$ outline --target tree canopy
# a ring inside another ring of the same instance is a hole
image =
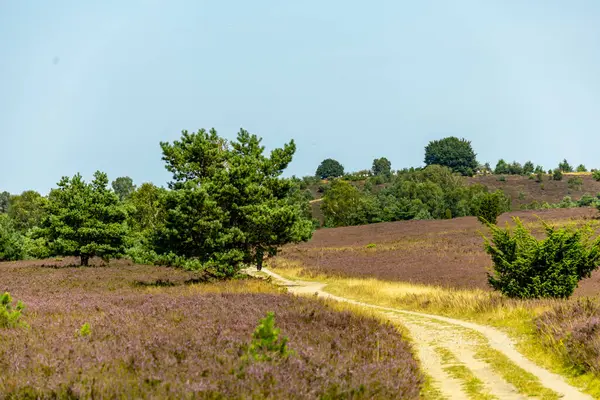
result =
[[[13,222],[15,228],[20,231],[26,231],[39,225],[45,213],[44,207],[47,200],[37,192],[32,190],[28,190],[19,195],[11,196],[10,203],[8,209],[8,214]]]
[[[63,177],[58,184],[58,188],[52,190],[49,196],[47,208],[48,214],[42,222],[40,235],[46,239],[51,253],[55,255],[80,257],[82,265],[88,265],[89,259],[95,256],[106,258],[119,256],[124,252],[125,248],[124,244],[127,231],[124,222],[127,216],[125,208],[120,202],[116,194],[108,189],[108,179],[106,174],[98,171],[94,175],[94,180],[89,184],[84,181],[79,173],[72,178]]]
[[[133,184],[133,180],[129,177],[118,177],[113,181],[111,186],[121,201],[122,201],[130,197],[135,190],[135,185]]]
[[[472,149],[471,142],[464,139],[459,139],[455,137],[448,137],[443,139],[431,141],[425,148],[425,163],[427,166],[432,165],[439,165],[448,167],[453,171],[459,173],[464,176],[471,176],[475,173],[478,166],[476,159],[476,155]]]
[[[372,172],[375,176],[388,175],[390,175],[391,171],[391,163],[387,158],[383,157],[376,159],[373,161]]]
[[[344,167],[337,161],[333,159],[329,158],[322,161],[318,167],[316,171],[316,176],[322,179],[334,178],[344,176]]]
[[[272,151],[268,157],[264,155],[261,139],[241,129],[235,141],[229,142],[218,136],[214,129],[207,131],[203,129],[195,133],[182,132],[182,138],[171,143],[161,142],[166,167],[173,175],[172,190],[167,193],[164,200],[166,209],[165,224],[157,233],[155,241],[157,252],[188,260],[186,265],[205,269],[221,276],[230,276],[237,273],[242,264],[255,264],[260,270],[265,256],[276,255],[279,245],[308,240],[312,234],[312,221],[304,217],[302,204],[289,201],[289,196],[294,186],[293,180],[280,177],[291,161],[296,149],[293,141]]]

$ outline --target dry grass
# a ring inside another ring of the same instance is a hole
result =
[[[318,300],[291,296],[270,284],[254,279],[205,284],[194,283],[195,276],[179,270],[117,263],[107,267],[77,268],[42,268],[31,262],[0,264],[0,290],[9,290],[15,299],[23,300],[27,307],[23,317],[30,327],[0,330],[0,398],[212,398],[417,398],[423,381],[408,343],[396,328],[369,316],[335,309]],[[271,362],[256,362],[246,365],[241,360],[256,324],[269,311],[274,311],[277,326],[281,328],[281,334],[289,337],[289,348],[296,353],[292,357]],[[90,335],[81,335],[83,324],[90,324]]]

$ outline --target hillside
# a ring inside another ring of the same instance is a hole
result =
[[[496,175],[477,176],[470,178],[466,178],[469,183],[474,184],[482,184],[486,186],[491,190],[502,189],[505,193],[511,197],[513,210],[519,210],[522,205],[529,204],[535,201],[539,203],[547,202],[550,203],[558,203],[566,196],[570,196],[576,200],[586,193],[594,196],[600,192],[600,182],[594,180],[590,174],[565,174],[563,180],[559,181],[550,180],[548,175],[545,175],[543,181],[538,183],[535,179],[531,179],[523,176],[514,176],[508,175],[504,176],[505,181],[500,181],[500,176]],[[575,177],[580,177],[584,184],[579,188],[570,188],[568,183],[569,179]]]
[[[491,264],[489,256],[484,252],[482,236],[484,229],[474,216],[448,220],[419,220],[403,221],[337,228],[325,228],[315,232],[313,239],[307,243],[286,246],[281,253],[273,262],[273,266],[297,266],[312,272],[330,275],[400,281],[456,288],[475,288],[489,290],[486,273]],[[541,232],[537,217],[558,224],[574,221],[594,220],[599,215],[596,210],[589,208],[574,208],[515,212],[504,214],[499,221],[502,226],[514,216],[520,217]],[[577,291],[576,295],[592,295],[600,291],[600,270],[589,279],[584,280]]]

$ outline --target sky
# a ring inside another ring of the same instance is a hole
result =
[[[285,175],[312,175],[323,158],[336,158],[350,171],[370,168],[375,157],[388,157],[394,169],[423,165],[424,148],[430,140],[453,135],[470,140],[480,162],[532,161],[549,169],[566,157],[571,163],[600,168],[600,2],[593,0],[419,0],[354,0],[300,1],[106,0],[99,2],[72,0],[0,0],[0,189],[15,193],[31,188],[46,194],[62,178],[79,172],[88,180],[97,169],[108,173],[110,179],[128,175],[138,184],[150,181],[163,186],[171,179],[162,162],[159,142],[177,140],[182,132],[214,127],[223,136],[233,140],[241,127],[263,138],[267,151],[294,139],[298,150]]]

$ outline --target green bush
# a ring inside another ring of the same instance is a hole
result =
[[[0,298],[0,328],[12,328],[20,326],[25,326],[26,324],[21,321],[22,312],[25,308],[24,304],[20,301],[17,302],[16,306],[13,306],[13,300],[11,296],[7,291]]]
[[[473,197],[471,206],[473,215],[477,217],[479,221],[485,224],[487,223],[496,224],[498,216],[505,212],[510,211],[510,198],[501,190],[497,190],[497,191],[489,193],[482,192]]]
[[[600,170],[597,170],[592,173],[592,175],[593,179],[597,181],[600,181]]]
[[[572,177],[568,179],[567,184],[570,190],[577,190],[581,189],[583,185],[583,181],[581,177]]]
[[[561,170],[560,169],[556,169],[552,172],[552,176],[553,180],[557,181],[561,181],[563,178],[563,174]]]
[[[580,207],[587,207],[593,205],[595,202],[595,198],[592,196],[586,193],[587,194],[582,195],[580,199],[577,202],[577,206]]]
[[[506,181],[506,177],[502,175],[498,177],[497,180],[501,182],[505,182]]]
[[[592,271],[596,269],[600,261],[600,237],[592,241],[593,230],[589,225],[579,228],[554,228],[543,222],[546,238],[541,240],[536,239],[518,218],[513,218],[516,225],[513,231],[509,226],[504,229],[488,223],[492,236],[491,240],[484,236],[484,246],[487,253],[491,255],[493,263],[493,272],[488,274],[488,281],[491,287],[509,297],[518,298],[566,298],[572,295],[580,280],[591,275]]]

